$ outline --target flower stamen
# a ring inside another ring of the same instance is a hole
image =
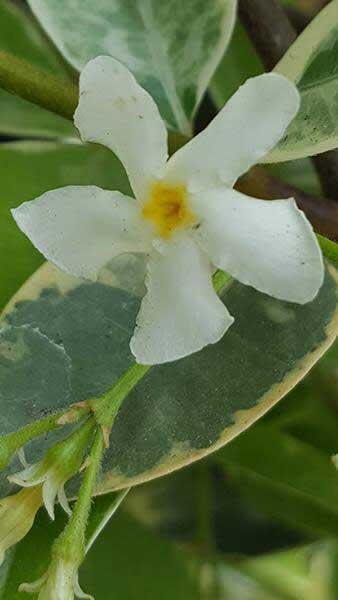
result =
[[[187,192],[184,185],[170,186],[161,182],[155,182],[151,187],[149,198],[143,207],[142,214],[144,218],[152,222],[156,229],[159,236],[163,238],[168,238],[172,235],[173,231],[180,227],[192,225],[197,221],[190,209],[187,198]]]

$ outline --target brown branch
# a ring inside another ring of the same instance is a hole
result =
[[[299,34],[304,30],[311,21],[314,15],[309,15],[293,7],[287,7],[287,13],[288,17],[292,25],[297,32]]]
[[[296,40],[297,35],[290,22],[286,16],[283,9],[277,0],[239,0],[239,16],[253,44],[261,58],[266,69],[272,70],[291,45]]]
[[[267,70],[272,70],[298,36],[296,31],[278,0],[239,0],[239,16],[264,64]],[[328,195],[333,201],[338,201],[338,152],[334,150],[312,158],[321,181],[324,193]],[[317,9],[324,5],[325,1],[321,0],[320,4],[313,4],[313,10]]]
[[[320,179],[324,194],[332,198],[338,205],[338,150],[332,150],[313,157],[313,161]]]

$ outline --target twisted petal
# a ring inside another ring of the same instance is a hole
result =
[[[124,252],[147,252],[150,246],[150,238],[146,223],[141,219],[139,207],[134,199],[117,192],[106,191],[94,186],[70,186],[48,192],[34,201],[24,203],[12,212],[17,224],[42,254],[61,269],[75,276],[95,280],[100,269],[112,258]]]
[[[17,455],[23,467],[26,468],[30,466],[26,458],[24,447],[17,449]]]
[[[58,494],[59,483],[54,476],[52,472],[47,477],[43,484],[42,491],[44,505],[50,518],[53,520],[55,519],[55,512],[54,510],[56,498]]]
[[[45,573],[42,577],[35,581],[30,583],[25,582],[25,583],[20,584],[19,588],[19,592],[23,592],[35,594],[39,592],[45,582],[47,577],[47,573]]]
[[[232,187],[237,178],[266,155],[278,142],[299,110],[299,94],[295,85],[282,76],[271,72],[248,80],[229,101],[207,128],[172,156],[168,163],[166,179],[176,181],[185,181],[190,192],[197,192],[225,184]]]
[[[58,493],[58,499],[59,503],[65,512],[70,516],[72,513],[72,511],[69,504],[68,499],[65,492],[64,485],[65,484],[63,484],[59,486]]]
[[[94,600],[94,597],[85,593],[81,588],[79,584],[79,582],[78,573],[75,574],[73,581],[73,585],[75,596],[75,597],[80,599],[81,600]]]
[[[315,235],[303,212],[298,209],[293,199],[269,201],[253,199],[228,188],[224,188],[193,196],[194,211],[199,215],[201,226],[192,233],[203,249],[209,256],[214,265],[228,272],[241,282],[279,299],[303,304],[312,300],[317,294],[323,282],[324,274],[323,258]]]
[[[167,132],[156,105],[151,97],[136,81],[133,75],[119,61],[107,56],[100,56],[89,62],[81,73],[80,80],[80,97],[79,104],[74,116],[74,121],[84,141],[95,142],[107,146],[119,157],[127,172],[135,194],[139,197],[143,197],[150,180],[161,178],[167,157]]]
[[[8,476],[9,481],[18,485],[22,487],[31,487],[37,485],[41,483],[45,480],[46,476],[45,471],[41,462],[26,466],[27,467],[21,471]]]
[[[213,289],[209,262],[191,238],[185,235],[181,235],[170,241],[161,243],[151,254],[148,265],[148,273],[146,278],[147,292],[143,300],[137,320],[137,325],[131,343],[131,350],[140,364],[158,364],[179,359],[201,349],[206,345],[217,342],[234,321]]]

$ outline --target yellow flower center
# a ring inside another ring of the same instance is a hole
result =
[[[159,236],[163,238],[169,238],[176,228],[194,224],[196,220],[195,216],[191,212],[188,204],[186,187],[182,185],[170,186],[160,182],[155,182],[151,188],[149,198],[143,207],[142,214],[144,218],[152,222],[156,229]]]

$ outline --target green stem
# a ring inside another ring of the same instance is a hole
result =
[[[72,121],[78,103],[79,93],[78,86],[69,81],[58,79],[49,73],[34,66],[24,60],[18,58],[10,53],[4,51],[0,51],[0,88],[5,90],[29,101]],[[173,153],[187,142],[189,138],[177,132],[170,132],[168,140],[170,153]]]
[[[89,458],[89,463],[85,471],[81,486],[79,495],[70,520],[70,526],[82,520],[86,523],[89,515],[91,502],[91,498],[94,492],[97,478],[100,468],[104,447],[102,433],[98,430],[96,433],[95,437]]]
[[[127,488],[121,491],[117,496],[115,494],[113,501],[109,503],[108,507],[103,512],[95,525],[95,527],[90,536],[85,549],[86,554],[88,553],[94,543],[109,521],[115,513],[129,492],[131,488]]]
[[[75,548],[79,547],[79,553],[85,554],[85,534],[91,506],[91,499],[93,495],[104,451],[105,433],[101,429],[110,431],[122,402],[139,381],[148,371],[151,367],[135,364],[127,370],[113,387],[101,397],[89,402],[97,422],[100,427],[96,433],[92,448],[88,458],[88,462],[75,506],[69,521],[64,531],[58,540],[55,547],[56,552],[60,552],[68,560],[74,559]],[[113,514],[114,508],[109,511]]]
[[[74,560],[80,564],[84,558],[85,550],[85,533],[96,483],[100,469],[104,448],[104,439],[101,431],[97,430],[89,457],[89,463],[85,470],[78,497],[69,520],[64,530],[56,542],[54,548],[54,555],[60,555],[66,560],[73,562]]]
[[[90,405],[95,415],[96,420],[101,427],[110,429],[120,407],[123,401],[129,393],[146,374],[150,370],[150,366],[141,365],[136,363],[124,372],[118,381],[101,397],[90,401]]]
[[[33,422],[14,432],[9,434],[0,436],[0,470],[4,469],[12,458],[13,454],[33,439],[39,436],[47,433],[63,425],[60,420],[72,411],[72,417],[70,422],[76,422],[88,414],[90,407],[87,408],[85,407],[74,408],[76,409],[69,408],[52,415],[50,415],[38,421]]]
[[[60,80],[52,75],[11,54],[4,51],[0,51],[0,87],[25,99],[72,121],[78,101],[78,90],[77,86],[67,81]]]

